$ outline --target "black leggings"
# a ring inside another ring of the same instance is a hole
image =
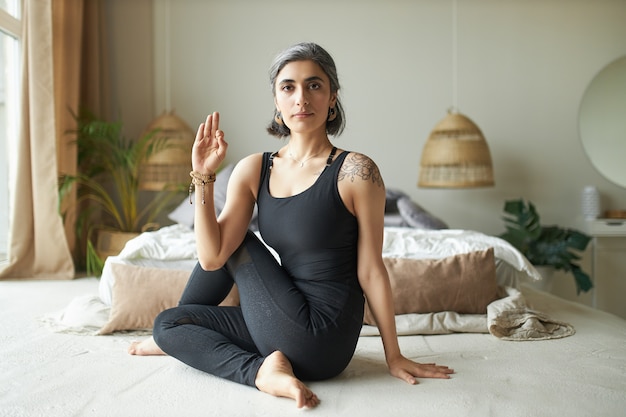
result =
[[[204,271],[198,264],[193,271],[177,307],[162,312],[155,320],[153,335],[158,346],[169,355],[199,370],[240,383],[255,386],[256,375],[265,357],[278,349],[290,360],[296,376],[303,380],[318,380],[334,377],[344,370],[353,355],[361,328],[364,301],[361,291],[349,291],[335,317],[315,313],[315,308],[286,272],[253,233],[249,232],[242,244],[223,268],[215,271]],[[241,307],[218,307],[232,288],[234,282],[238,286]]]

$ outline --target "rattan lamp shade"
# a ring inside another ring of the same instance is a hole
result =
[[[451,112],[434,127],[424,147],[421,158],[418,187],[451,188],[484,187],[494,185],[493,169],[491,157],[487,142],[478,126],[465,116],[459,113]]]
[[[142,165],[140,177],[140,188],[144,190],[160,191],[169,186],[188,183],[191,166],[191,153],[195,132],[180,118],[171,111],[162,114],[150,123],[146,130],[160,129],[155,137],[165,137],[172,146],[153,155]]]

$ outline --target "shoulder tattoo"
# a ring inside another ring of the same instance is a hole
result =
[[[362,154],[356,153],[352,153],[345,159],[338,176],[338,182],[344,179],[348,179],[353,183],[358,177],[364,181],[370,181],[374,184],[380,187],[384,187],[384,182],[377,166],[370,158]]]

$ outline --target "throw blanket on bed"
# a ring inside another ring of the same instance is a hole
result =
[[[504,296],[488,305],[486,315],[461,314],[454,312],[442,312],[422,314],[408,314],[395,316],[398,335],[421,335],[446,334],[458,332],[489,333],[503,340],[515,341],[555,339],[573,335],[576,330],[569,324],[555,320],[542,313],[534,311],[527,306],[523,294],[515,288],[506,287]],[[361,336],[375,336],[379,335],[378,329],[374,326],[363,325]]]
[[[532,310],[527,305],[523,296],[518,290],[511,288],[507,288],[508,296],[495,301],[488,306],[487,319],[489,331],[492,335],[505,340],[519,341],[530,340],[545,340],[566,337],[574,334],[575,331],[572,325],[552,319],[543,313]]]

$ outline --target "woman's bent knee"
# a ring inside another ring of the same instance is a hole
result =
[[[174,319],[176,307],[167,309],[158,314],[155,319],[153,325],[153,338],[159,347],[163,350],[163,338],[167,331],[167,330],[172,328],[175,324],[175,319]]]

